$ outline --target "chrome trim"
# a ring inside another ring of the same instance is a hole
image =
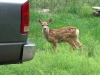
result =
[[[35,47],[36,45],[32,43],[28,43],[24,45],[23,50],[22,62],[32,60],[34,58],[35,52]]]

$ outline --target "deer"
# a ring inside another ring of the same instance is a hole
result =
[[[68,44],[73,48],[71,49],[76,50],[76,46],[78,46],[79,47],[81,52],[82,52],[82,48],[80,47],[82,47],[82,43],[80,42],[78,38],[79,36],[79,29],[75,28],[77,27],[69,26],[65,27],[56,29],[52,29],[48,27],[48,25],[52,20],[52,18],[51,18],[46,22],[44,22],[39,19],[38,20],[38,21],[41,25],[42,27],[42,31],[44,35],[48,42],[52,43],[53,45],[53,50],[56,51],[57,45],[57,43],[64,42],[68,42]]]

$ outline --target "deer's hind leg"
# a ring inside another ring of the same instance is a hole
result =
[[[81,52],[82,52],[82,43],[77,39],[75,39],[74,42],[76,45],[77,46],[79,47]]]
[[[67,41],[69,44],[73,49],[74,51],[76,48],[76,46],[73,40]]]

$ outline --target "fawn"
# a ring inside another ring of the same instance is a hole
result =
[[[47,22],[43,22],[40,20],[37,21],[42,25],[42,31],[44,35],[48,42],[52,43],[53,45],[53,49],[56,50],[57,44],[57,43],[64,42],[68,42],[69,44],[73,49],[74,51],[76,48],[77,45],[80,49],[80,51],[82,51],[81,46],[82,48],[82,45],[78,39],[79,31],[77,28],[70,26],[62,28],[56,29],[50,29],[48,26],[48,25],[52,20],[53,19],[49,19]]]

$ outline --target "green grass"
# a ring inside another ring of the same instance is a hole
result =
[[[82,7],[81,6],[82,5],[77,6],[77,4],[73,5],[73,3],[77,3],[81,1],[82,0],[74,0],[76,1],[68,0],[68,1],[69,3],[64,2],[65,0],[61,1],[61,0],[39,0],[30,0],[31,2],[31,10],[30,27],[29,38],[28,40],[36,44],[36,51],[34,59],[30,61],[26,62],[22,63],[24,64],[20,64],[4,65],[0,66],[0,75],[100,75],[100,53],[100,35],[99,37],[100,31],[100,19],[99,17],[95,17],[92,15],[93,9],[92,11],[91,6],[95,5],[99,5],[98,3],[96,4],[95,3],[96,0],[83,0],[87,3],[85,5],[83,2]],[[81,54],[79,49],[78,47],[76,51],[73,51],[69,44],[65,43],[59,43],[58,46],[57,51],[55,54],[52,48],[52,45],[48,42],[46,40],[42,33],[42,29],[40,24],[36,21],[39,19],[44,20],[42,21],[46,21],[50,18],[54,19],[53,20],[49,25],[50,28],[58,28],[68,26],[73,26],[77,27],[80,31],[80,35],[79,38],[80,40],[83,44],[83,48],[84,54]],[[42,12],[40,14],[38,11],[43,9],[44,7],[48,8],[51,10],[50,13],[46,14]],[[54,1],[57,2],[50,5],[50,1]],[[56,10],[52,9],[55,7]],[[67,8],[65,7],[66,5],[67,4]],[[80,11],[80,6],[81,8],[81,10]],[[72,8],[74,7],[75,9]],[[88,1],[88,3],[86,2]],[[65,9],[67,10],[64,10]]]

